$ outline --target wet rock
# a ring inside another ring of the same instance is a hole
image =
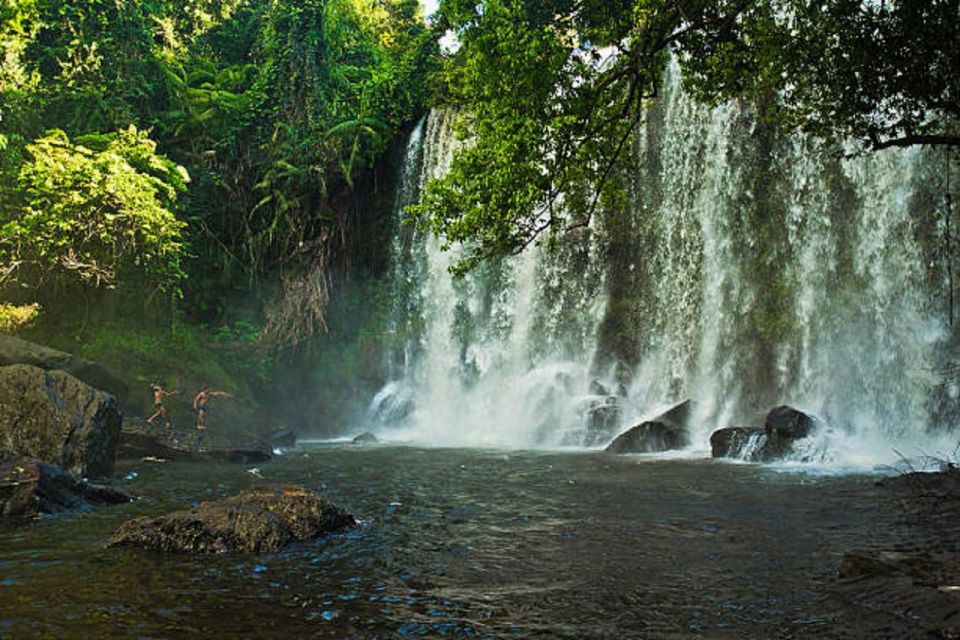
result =
[[[17,457],[0,463],[0,517],[7,519],[25,519],[72,510],[89,509],[95,506],[125,503],[131,500],[130,496],[120,491],[104,486],[90,483],[71,474],[58,467],[29,458]]]
[[[352,444],[374,444],[380,442],[376,435],[370,432],[365,432],[357,436],[352,439]]]
[[[585,433],[583,445],[590,447],[608,441],[616,432],[620,424],[621,409],[616,396],[608,396],[600,400],[592,400],[585,414]]]
[[[269,437],[269,444],[271,449],[291,449],[295,447],[297,442],[297,436],[295,432],[289,428],[286,427],[279,429],[272,432]]]
[[[112,547],[131,547],[164,552],[207,553],[250,552],[258,553],[278,551],[291,542],[306,540],[355,526],[354,517],[325,498],[301,487],[285,485],[270,485],[253,488],[235,497],[202,503],[195,509],[171,513],[157,518],[142,517],[131,520],[123,524],[107,544]]]
[[[53,370],[64,371],[94,388],[107,392],[122,402],[126,399],[129,389],[125,383],[98,364],[80,357],[11,336],[0,335],[0,367],[21,364],[31,365],[48,371]]]
[[[0,444],[0,448],[11,454],[30,457],[61,467],[74,474],[86,477],[105,477],[112,473],[122,417],[115,398],[62,371],[49,371],[30,365],[23,364],[0,367]]]
[[[811,416],[786,405],[782,405],[771,410],[766,416],[764,426],[767,433],[784,439],[793,440],[804,438],[810,435],[816,427],[816,420]]]
[[[763,428],[738,426],[720,429],[714,432],[710,438],[712,454],[715,458],[722,457],[733,458],[756,462],[769,462],[795,454],[794,443],[809,436],[817,427],[816,418],[785,405],[773,409],[766,415]]]
[[[184,433],[169,431],[162,427],[152,427],[127,421],[121,430],[117,450],[117,459],[134,460],[149,458],[180,462],[216,462],[242,464],[252,464],[266,462],[272,459],[272,453],[261,445],[240,446],[236,448],[221,445],[207,446],[204,436],[197,432]]]
[[[650,453],[683,448],[689,444],[689,423],[695,404],[688,399],[651,420],[633,427],[618,436],[605,450],[610,453],[620,454],[633,453]]]
[[[712,434],[710,440],[713,458],[727,457],[756,462],[768,462],[785,456],[791,451],[790,440],[769,434],[765,429],[754,427],[730,427],[717,430]]]

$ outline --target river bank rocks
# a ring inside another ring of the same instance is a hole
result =
[[[65,372],[93,387],[114,396],[121,403],[126,399],[129,392],[128,385],[99,364],[74,355],[11,336],[0,335],[0,367],[21,364],[31,365],[48,371],[57,370]]]
[[[131,547],[161,552],[204,553],[252,552],[259,553],[278,551],[291,542],[308,540],[323,535],[341,531],[357,525],[354,517],[325,498],[302,487],[287,485],[268,485],[254,488],[233,497],[202,503],[192,510],[175,512],[155,518],[141,517],[125,522],[107,544],[111,547]]]
[[[696,405],[692,401],[688,400],[651,419],[629,429],[615,438],[604,450],[609,453],[619,454],[640,453],[652,453],[683,448],[689,444],[689,423]]]
[[[371,432],[365,432],[358,435],[351,440],[352,444],[376,444],[380,442],[377,436]]]
[[[0,449],[9,457],[13,455],[33,457],[83,477],[107,477],[113,472],[115,450],[119,435],[122,417],[116,399],[111,395],[95,389],[64,371],[47,370],[31,365],[18,364],[0,367]]]
[[[763,428],[738,426],[719,429],[712,434],[710,439],[712,456],[716,458],[735,458],[755,462],[767,462],[783,458],[795,453],[794,443],[811,435],[817,427],[817,420],[809,415],[791,407],[784,405],[772,409],[766,416]]]
[[[0,519],[6,522],[32,519],[43,515],[75,510],[84,510],[99,506],[125,503],[132,499],[129,495],[109,487],[90,483],[54,466],[30,458],[16,457],[0,463]]]
[[[180,462],[219,462],[241,464],[256,464],[270,461],[273,455],[266,444],[231,445],[220,441],[204,432],[194,430],[182,432],[168,429],[162,426],[152,426],[144,422],[126,421],[120,433],[116,456],[121,460],[140,460],[146,458]]]
[[[915,626],[926,638],[960,638],[960,554],[956,542],[960,535],[960,470],[950,465],[938,472],[917,472],[902,474],[877,482],[881,508],[892,510],[899,517],[895,528],[900,530],[896,542],[885,548],[865,548],[851,550],[843,554],[838,573],[837,594],[867,612],[882,612]]]

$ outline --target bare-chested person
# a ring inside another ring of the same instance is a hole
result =
[[[180,391],[168,391],[158,384],[152,384],[151,389],[153,394],[155,413],[147,419],[147,422],[152,425],[154,420],[158,418],[163,418],[166,427],[171,428],[171,422],[168,416],[164,404],[164,400],[168,397],[176,396]]]
[[[206,428],[205,422],[206,406],[210,398],[221,396],[231,396],[229,392],[211,390],[210,387],[203,387],[193,401],[193,408],[197,415],[196,425],[196,429],[203,430]]]

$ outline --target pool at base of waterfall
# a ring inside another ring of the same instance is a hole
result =
[[[618,457],[596,452],[537,452],[306,443],[252,472],[244,466],[141,463],[121,472],[115,485],[141,498],[130,505],[50,518],[20,529],[0,531],[0,637],[266,637],[375,638],[398,637],[797,638],[922,637],[908,623],[885,612],[859,608],[835,590],[841,555],[850,548],[891,545],[914,536],[916,523],[903,522],[879,504],[875,475],[815,475],[720,461]],[[181,509],[262,483],[295,483],[323,493],[361,519],[359,528],[264,555],[189,556],[104,548],[105,541],[126,519]]]

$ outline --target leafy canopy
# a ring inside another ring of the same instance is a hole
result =
[[[444,64],[448,102],[460,108],[460,137],[470,140],[456,152],[449,174],[431,183],[411,216],[450,242],[465,242],[473,252],[457,269],[461,272],[487,257],[516,253],[546,233],[552,238],[572,228],[587,224],[600,204],[615,205],[624,197],[611,180],[643,116],[645,102],[657,95],[660,73],[671,53],[680,59],[687,82],[709,103],[744,96],[765,104],[765,114],[783,124],[833,138],[853,135],[876,147],[915,144],[960,145],[956,124],[960,111],[960,25],[956,0],[920,2],[864,2],[857,0],[482,0],[443,0],[436,29],[453,31],[460,45]]]
[[[52,278],[76,281],[97,287],[115,287],[124,276],[135,272],[160,286],[173,285],[183,274],[179,263],[183,254],[182,225],[172,212],[178,193],[184,191],[189,179],[186,170],[156,152],[156,146],[145,133],[131,126],[114,134],[81,137],[73,144],[64,132],[55,129],[26,147],[30,159],[21,167],[18,182],[21,193],[21,206],[0,214],[0,255],[4,269],[0,276],[28,286],[38,286]]]

